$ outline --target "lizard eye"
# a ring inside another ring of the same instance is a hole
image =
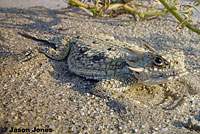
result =
[[[156,56],[153,61],[154,64],[158,66],[160,66],[164,65],[164,59],[160,56]]]

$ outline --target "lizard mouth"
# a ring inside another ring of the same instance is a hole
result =
[[[174,70],[168,69],[164,70],[150,71],[150,76],[152,77],[156,77],[154,78],[158,77],[161,77],[166,78],[170,80],[171,79],[175,79],[179,77],[181,77],[188,74],[188,71],[184,68],[185,69]]]
[[[184,69],[176,71],[176,73],[170,74],[168,76],[168,80],[175,79],[179,78],[188,74],[188,72],[184,67]]]
[[[153,84],[160,84],[164,83],[173,79],[177,79],[188,74],[188,71],[184,68],[185,69],[173,70],[174,71],[168,70],[166,70],[162,71],[164,70],[159,70],[155,72],[154,70],[154,72],[150,72],[150,74],[149,81],[148,79],[145,83],[152,85]]]

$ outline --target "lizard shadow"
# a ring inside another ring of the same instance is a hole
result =
[[[196,124],[192,123],[192,119],[190,118],[189,117],[186,123],[176,120],[173,120],[173,123],[172,123],[174,127],[179,127],[179,128],[183,127],[191,131],[193,131],[199,133],[200,131],[200,126]],[[200,120],[195,119],[198,121]],[[198,116],[200,115],[195,115]]]
[[[0,51],[1,49],[0,56],[1,58],[6,59],[9,57],[13,57],[11,58],[14,59],[16,61],[18,61],[20,56],[23,54],[18,54],[14,52],[11,52],[9,47],[6,46],[2,44],[0,44]]]

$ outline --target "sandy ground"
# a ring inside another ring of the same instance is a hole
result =
[[[126,134],[133,133],[182,133],[180,134],[192,133],[196,134],[200,132],[200,90],[199,86],[200,76],[200,36],[192,32],[186,28],[181,30],[176,31],[177,21],[169,17],[153,19],[153,20],[135,22],[131,16],[120,16],[116,18],[98,18],[90,17],[82,11],[69,9],[56,10],[39,7],[33,8],[0,8],[0,69],[0,121],[1,133],[6,133],[13,128],[20,130],[24,129],[31,130],[35,128],[40,132],[44,130],[55,133],[120,133]],[[39,44],[33,40],[27,39],[19,35],[18,32],[26,32],[30,34],[38,35],[38,37],[44,38],[57,37],[61,35],[71,35],[77,31],[92,32],[100,32],[110,35],[123,42],[133,42],[136,40],[143,40],[147,42],[157,49],[166,51],[175,48],[185,52],[186,57],[185,61],[186,67],[190,73],[189,75],[174,81],[168,83],[168,93],[165,98],[163,95],[162,87],[158,86],[150,93],[147,91],[131,91],[123,94],[124,98],[118,98],[115,100],[109,100],[90,94],[91,88],[95,81],[86,80],[68,71],[67,64],[65,61],[60,62],[48,59],[47,57],[33,50]],[[23,61],[23,56],[31,50],[33,51],[31,60]],[[169,102],[174,100],[173,105],[167,107],[165,102]]]

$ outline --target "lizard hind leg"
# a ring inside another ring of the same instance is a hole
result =
[[[48,42],[52,44],[55,44],[55,49],[51,47],[40,47],[38,50],[39,52],[44,54],[48,57],[54,60],[64,60],[67,56],[69,52],[71,47],[70,44],[70,38],[66,36],[64,37],[64,36],[59,38],[55,38],[49,41]]]

